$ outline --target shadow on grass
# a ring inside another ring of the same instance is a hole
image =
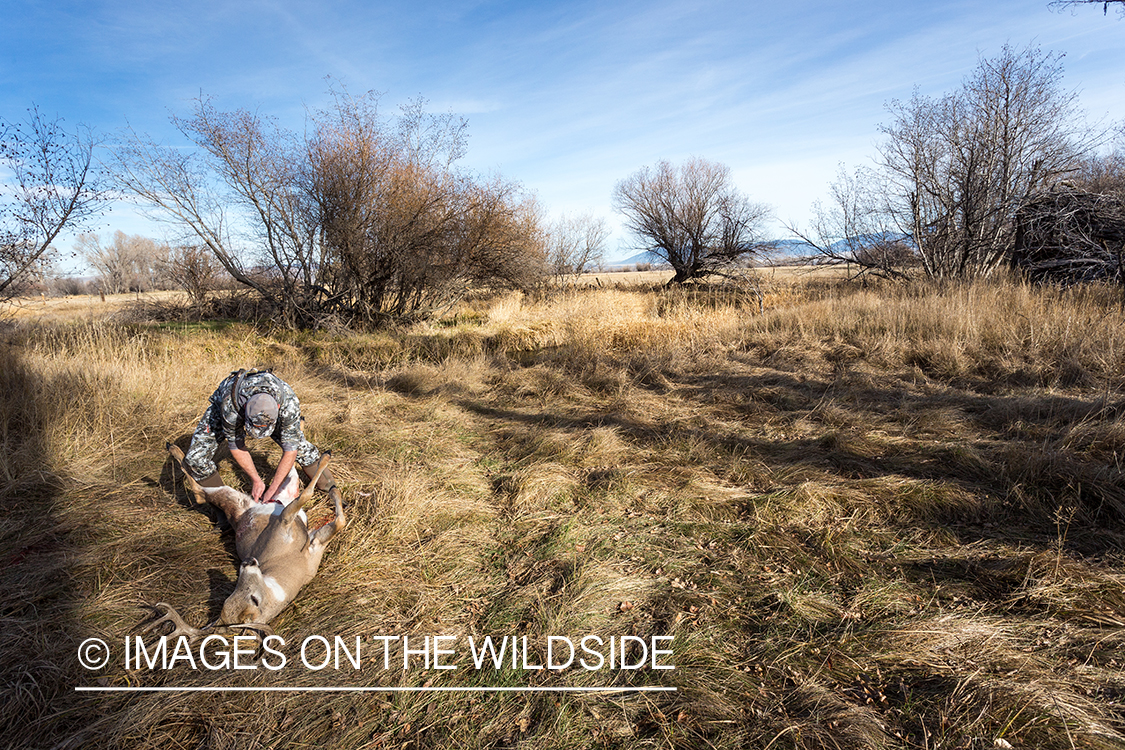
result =
[[[44,399],[49,394],[66,391],[66,384],[45,383],[23,363],[17,347],[0,344],[0,411],[3,481],[0,485],[0,503],[4,516],[0,532],[0,682],[3,686],[3,709],[0,713],[0,746],[11,748],[49,747],[61,742],[80,747],[98,733],[98,700],[75,693],[75,686],[95,684],[102,670],[84,670],[79,663],[79,646],[89,638],[99,638],[113,646],[111,635],[81,618],[83,593],[74,584],[75,561],[82,557],[87,518],[82,514],[61,513],[58,502],[65,484],[46,437],[54,419],[65,418],[65,409]],[[86,652],[96,659],[96,648]]]
[[[457,405],[479,416],[512,424],[578,433],[609,425],[628,437],[638,448],[677,444],[709,446],[712,455],[748,457],[762,462],[788,481],[827,476],[843,483],[897,479],[956,488],[973,499],[971,509],[960,500],[943,509],[940,499],[900,506],[898,524],[941,526],[967,542],[988,538],[1046,549],[1059,541],[1058,511],[1073,506],[1081,510],[1083,529],[1062,539],[1065,548],[1085,556],[1121,551],[1125,539],[1125,474],[1118,467],[1058,447],[1074,424],[1116,418],[1119,406],[1100,398],[1083,399],[1052,394],[994,395],[936,387],[920,390],[901,384],[840,383],[770,370],[761,374],[666,375],[662,385],[636,384],[662,397],[679,399],[700,419],[649,420],[625,410],[538,408],[461,398]],[[786,425],[795,436],[777,440],[753,431],[756,420]],[[706,413],[716,407],[741,414],[738,422],[707,429]],[[888,430],[897,433],[895,440],[885,438]]]

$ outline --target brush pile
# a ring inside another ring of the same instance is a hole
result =
[[[1096,281],[1125,282],[1123,259],[1125,255],[1125,201],[1116,196],[1094,193],[1067,186],[1062,186],[1037,196],[1018,211],[1015,245],[1012,255],[1012,264],[1025,272],[1032,280],[1069,283]]]

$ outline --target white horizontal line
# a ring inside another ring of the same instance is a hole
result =
[[[613,692],[617,693],[634,692],[675,692],[679,689],[675,687],[646,686],[636,687],[321,687],[315,686],[301,687],[109,687],[77,686],[73,689],[77,692]]]

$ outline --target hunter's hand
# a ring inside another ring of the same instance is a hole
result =
[[[259,477],[255,477],[252,481],[251,497],[256,502],[261,502],[263,493],[265,492],[266,487],[264,483]]]

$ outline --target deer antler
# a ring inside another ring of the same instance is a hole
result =
[[[156,616],[163,610],[164,614],[155,618],[146,624],[140,632],[144,634],[152,631],[164,623],[170,623],[174,626],[172,632],[166,635],[176,638],[180,636],[187,636],[191,641],[195,641],[205,633],[211,626],[201,629],[188,625],[171,605],[161,602],[150,606]]]
[[[256,622],[228,624],[220,623],[211,623],[201,628],[196,628],[187,624],[172,606],[163,601],[149,607],[158,615],[162,609],[164,614],[146,623],[140,632],[144,634],[152,631],[165,623],[173,624],[173,630],[166,635],[172,638],[187,636],[192,642],[211,630],[225,629],[230,630],[238,629],[254,631],[260,640],[274,634],[273,630],[268,624]]]

